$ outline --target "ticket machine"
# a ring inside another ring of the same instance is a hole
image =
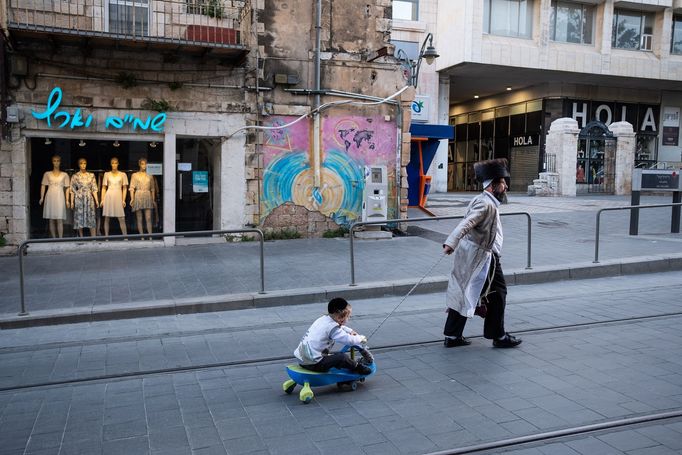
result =
[[[387,174],[387,170],[386,166],[375,165],[365,166],[364,174],[365,186],[363,195],[362,214],[362,222],[373,221],[382,221],[387,219],[387,197],[388,193]]]

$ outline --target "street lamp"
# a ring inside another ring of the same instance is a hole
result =
[[[398,60],[406,65],[409,71],[409,75],[408,80],[410,84],[416,88],[418,83],[418,78],[422,59],[426,60],[427,64],[431,65],[435,59],[440,57],[432,43],[433,37],[432,33],[428,33],[421,47],[418,58],[416,61],[409,58],[403,49],[399,49],[396,57]]]

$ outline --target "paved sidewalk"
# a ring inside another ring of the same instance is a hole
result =
[[[386,240],[360,240],[356,242],[355,269],[357,287],[350,288],[349,239],[308,239],[267,242],[265,248],[266,295],[260,295],[258,243],[254,242],[193,245],[168,248],[154,246],[153,242],[126,242],[125,249],[79,252],[76,244],[71,252],[48,254],[33,246],[25,258],[26,305],[31,315],[23,318],[15,316],[20,309],[17,256],[0,258],[0,322],[12,323],[69,321],[203,311],[207,310],[324,301],[329,295],[343,291],[359,298],[404,293],[441,257],[441,242],[457,221],[420,222],[407,230],[412,235]],[[534,198],[512,194],[508,205],[502,206],[502,212],[529,212],[532,217],[532,271],[527,271],[527,222],[524,216],[504,216],[505,239],[502,264],[511,284],[573,278],[682,268],[682,235],[670,233],[671,208],[641,210],[639,236],[628,236],[629,211],[606,212],[602,216],[599,268],[593,265],[596,211],[601,208],[629,205],[629,198],[616,196],[597,196],[573,198]],[[431,195],[428,207],[437,215],[462,215],[473,194],[439,194]],[[452,264],[448,257],[440,261],[417,293],[442,289]],[[670,203],[671,196],[644,196],[641,204]],[[411,217],[423,215],[412,210]]]
[[[481,337],[481,321],[476,317],[465,327],[474,344],[464,348],[444,349],[441,343],[375,351],[378,371],[353,393],[339,393],[335,387],[316,388],[314,402],[303,406],[296,395],[285,395],[281,389],[287,360],[255,365],[213,368],[0,392],[0,455],[87,455],[326,454],[420,454],[657,413],[682,411],[681,315],[682,272],[515,286],[510,292],[506,327],[524,338],[522,346],[512,350],[494,349]],[[171,316],[3,331],[0,341],[1,388],[106,374],[129,373],[152,367],[197,367],[208,362],[289,355],[303,332],[324,306],[294,305],[285,307],[238,310],[224,313]],[[682,449],[682,418],[603,431],[514,449],[514,455],[625,455],[678,454]],[[441,293],[410,297],[369,342],[374,346],[440,339],[444,318]],[[397,297],[354,301],[353,329],[370,333],[398,303]],[[590,322],[598,324],[567,329],[533,330],[537,328]]]

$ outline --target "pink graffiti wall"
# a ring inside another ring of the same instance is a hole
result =
[[[321,153],[320,186],[316,188],[312,182],[313,169],[311,163],[312,119],[304,119],[294,124],[280,129],[266,130],[263,143],[264,165],[263,187],[261,194],[261,213],[264,218],[271,210],[284,203],[290,201],[332,217],[340,224],[346,224],[359,218],[361,214],[362,194],[364,187],[364,165],[382,165],[387,167],[389,182],[389,218],[394,215],[397,195],[395,183],[395,173],[397,149],[397,130],[394,122],[385,120],[383,116],[326,115],[321,118]],[[265,126],[287,125],[297,117],[270,117]]]

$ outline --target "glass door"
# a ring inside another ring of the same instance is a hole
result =
[[[210,144],[203,140],[197,139],[177,139],[176,170],[176,231],[181,232],[207,230],[213,230],[213,176]]]

